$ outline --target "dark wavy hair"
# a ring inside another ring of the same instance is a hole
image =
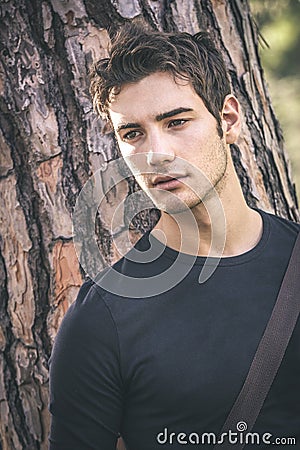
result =
[[[124,84],[137,82],[147,76],[156,72],[169,72],[177,79],[184,79],[191,82],[196,92],[200,96],[209,112],[216,118],[219,136],[222,136],[221,118],[220,114],[222,110],[225,98],[231,91],[228,74],[221,54],[206,32],[199,32],[194,35],[184,32],[178,32],[168,33],[151,30],[140,24],[133,23],[124,25],[112,40],[109,58],[101,59],[92,65],[90,90],[91,92],[95,111],[103,118],[110,121],[108,111],[111,95],[117,95]]]

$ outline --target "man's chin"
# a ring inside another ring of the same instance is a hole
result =
[[[174,194],[172,196],[168,195],[163,195],[164,193],[159,194],[155,195],[148,193],[150,197],[156,208],[166,213],[171,214],[178,214],[186,212],[192,209],[198,205],[202,201],[199,199],[184,199],[179,197]]]

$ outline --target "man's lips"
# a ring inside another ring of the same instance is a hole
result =
[[[172,190],[177,188],[181,186],[182,184],[181,179],[185,178],[185,175],[179,175],[171,174],[173,175],[158,176],[153,179],[152,182],[153,187],[166,190]]]

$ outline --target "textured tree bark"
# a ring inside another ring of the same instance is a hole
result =
[[[233,157],[248,203],[292,219],[298,219],[297,202],[280,127],[273,111],[257,53],[257,31],[254,27],[246,0],[92,0],[1,0],[0,5],[1,18],[0,35],[0,109],[0,217],[1,231],[0,250],[0,439],[3,450],[25,450],[46,449],[49,426],[48,401],[48,362],[54,337],[67,308],[74,300],[83,279],[72,240],[72,211],[81,189],[91,174],[100,168],[104,180],[107,166],[118,154],[112,135],[101,135],[102,123],[93,113],[88,88],[88,69],[93,60],[107,55],[109,33],[113,33],[125,22],[142,16],[152,27],[165,30],[182,30],[194,33],[202,29],[209,31],[222,51],[230,73],[233,89],[243,107],[243,133],[237,145],[232,146]],[[107,210],[104,203],[100,211],[96,227],[102,259],[97,266],[98,270],[120,257],[111,236]],[[140,215],[137,229],[131,231],[133,241],[154,222],[156,213]],[[130,180],[119,184],[107,200],[112,204],[119,194],[135,191],[136,185]],[[120,237],[126,234],[126,218]]]

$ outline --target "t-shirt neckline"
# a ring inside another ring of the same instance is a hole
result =
[[[180,263],[187,264],[191,264],[191,260],[193,260],[193,264],[199,265],[203,265],[209,258],[214,264],[216,259],[220,259],[218,265],[223,266],[228,266],[245,263],[259,256],[263,250],[269,238],[270,230],[270,219],[267,213],[261,210],[256,208],[251,208],[258,212],[262,216],[263,227],[262,234],[257,244],[251,249],[239,255],[217,258],[218,257],[195,256],[179,252],[171,247],[166,246],[160,241],[151,233],[151,238],[156,245],[161,248],[164,247],[163,251],[160,257],[165,257],[174,261],[180,256]],[[146,234],[148,239],[151,232],[150,230]]]

